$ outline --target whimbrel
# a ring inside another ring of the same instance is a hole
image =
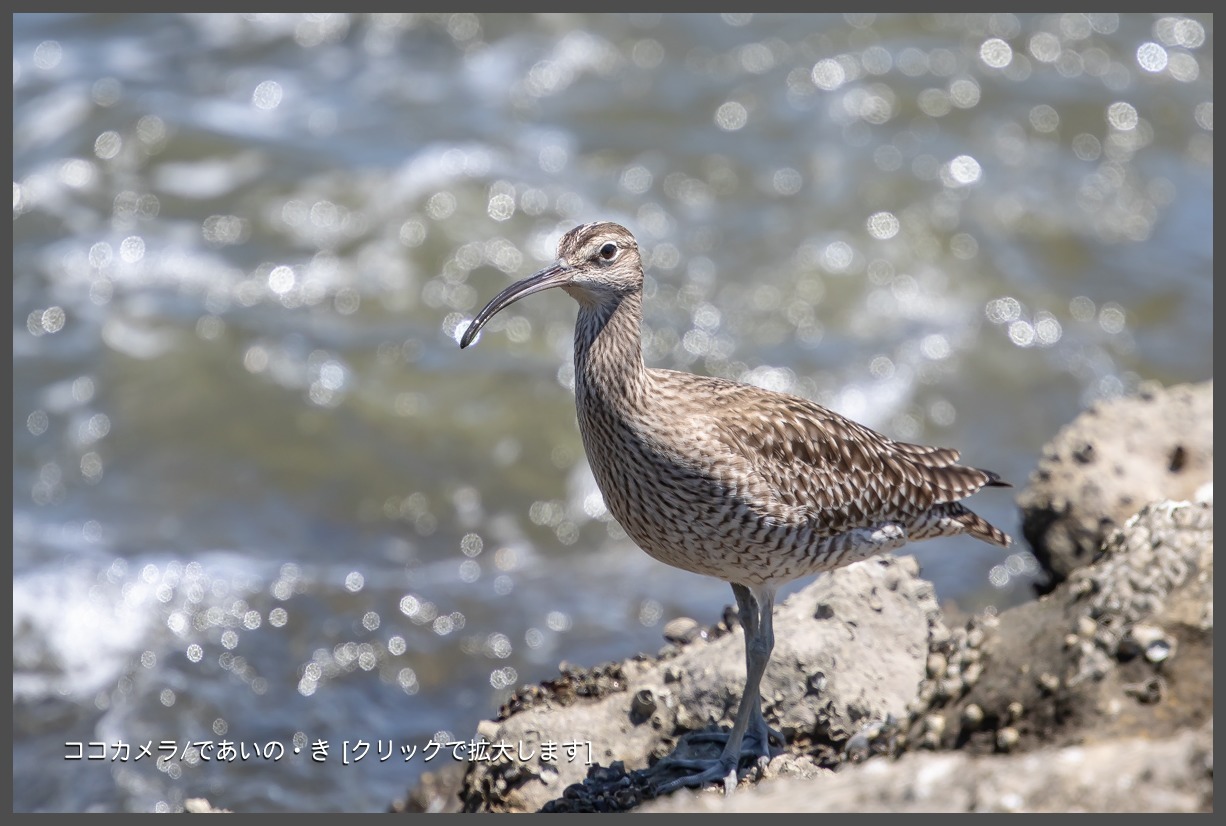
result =
[[[714,736],[725,744],[719,757],[710,760],[664,758],[669,771],[654,790],[657,794],[722,780],[731,792],[743,764],[770,760],[783,738],[766,725],[761,709],[760,682],[773,649],[772,609],[777,587],[800,577],[830,570],[899,548],[905,542],[964,533],[1003,548],[1011,539],[960,503],[983,486],[1008,486],[992,472],[958,464],[957,450],[895,441],[804,398],[730,381],[644,365],[640,341],[644,274],[637,241],[627,229],[613,222],[578,225],[559,241],[556,263],[502,291],[478,313],[459,341],[466,348],[495,314],[528,295],[559,286],[579,303],[573,352],[577,416],[586,454],[609,511],[641,549],[663,563],[727,581],[733,590],[745,639],[747,679],[731,732]]]

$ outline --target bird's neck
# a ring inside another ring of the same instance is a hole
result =
[[[610,301],[587,305],[581,303],[575,330],[575,381],[577,398],[580,404],[595,403],[617,406],[634,405],[645,399],[648,376],[642,357],[641,334],[642,292],[634,291]]]

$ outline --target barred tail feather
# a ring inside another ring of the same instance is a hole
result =
[[[973,512],[959,505],[957,509],[961,513],[955,512],[951,507],[950,517],[962,525],[964,532],[981,540],[1002,547],[1009,547],[1012,539],[1006,534]]]

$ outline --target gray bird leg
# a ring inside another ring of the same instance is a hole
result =
[[[756,763],[762,763],[771,757],[770,731],[761,712],[760,683],[773,648],[773,589],[732,584],[732,588],[737,601],[745,637],[746,681],[732,729],[727,735],[720,757],[707,760],[666,758],[656,765],[663,769],[685,769],[693,772],[660,784],[655,790],[658,796],[683,787],[700,787],[722,779],[727,795],[736,787],[739,766],[747,758]],[[702,739],[716,739],[721,735],[704,735]]]
[[[749,642],[763,633],[767,640],[767,659],[769,663],[769,652],[773,650],[773,608],[762,609],[747,587],[734,584],[732,588],[738,605],[740,622],[744,633],[747,675],[752,673],[753,666],[750,661],[752,647]],[[754,701],[749,725],[742,748],[742,758],[751,755],[767,760],[781,753],[786,741],[782,733],[770,728],[766,723],[761,708],[760,692]],[[696,732],[687,739],[689,743],[711,742],[726,744],[730,733],[721,731]],[[773,607],[773,593],[769,601]]]

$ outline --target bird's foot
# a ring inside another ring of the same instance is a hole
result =
[[[658,761],[650,770],[650,786],[655,796],[662,796],[682,788],[701,788],[713,783],[722,782],[726,794],[731,794],[737,784],[742,770],[756,768],[763,769],[772,757],[783,753],[784,738],[780,733],[763,725],[762,732],[752,731],[745,736],[738,755],[729,755],[723,752],[713,757],[702,757],[695,754],[701,747],[713,745],[725,747],[730,734],[723,731],[703,731],[691,733],[682,738],[674,752]],[[772,741],[781,744],[778,748]]]
[[[654,776],[651,786],[655,796],[662,796],[682,788],[701,788],[711,783],[722,782],[726,795],[731,795],[737,784],[739,778],[737,760],[723,757],[704,759],[694,759],[674,758],[670,756],[664,758],[651,769]],[[678,771],[683,772],[678,776],[674,776]]]

